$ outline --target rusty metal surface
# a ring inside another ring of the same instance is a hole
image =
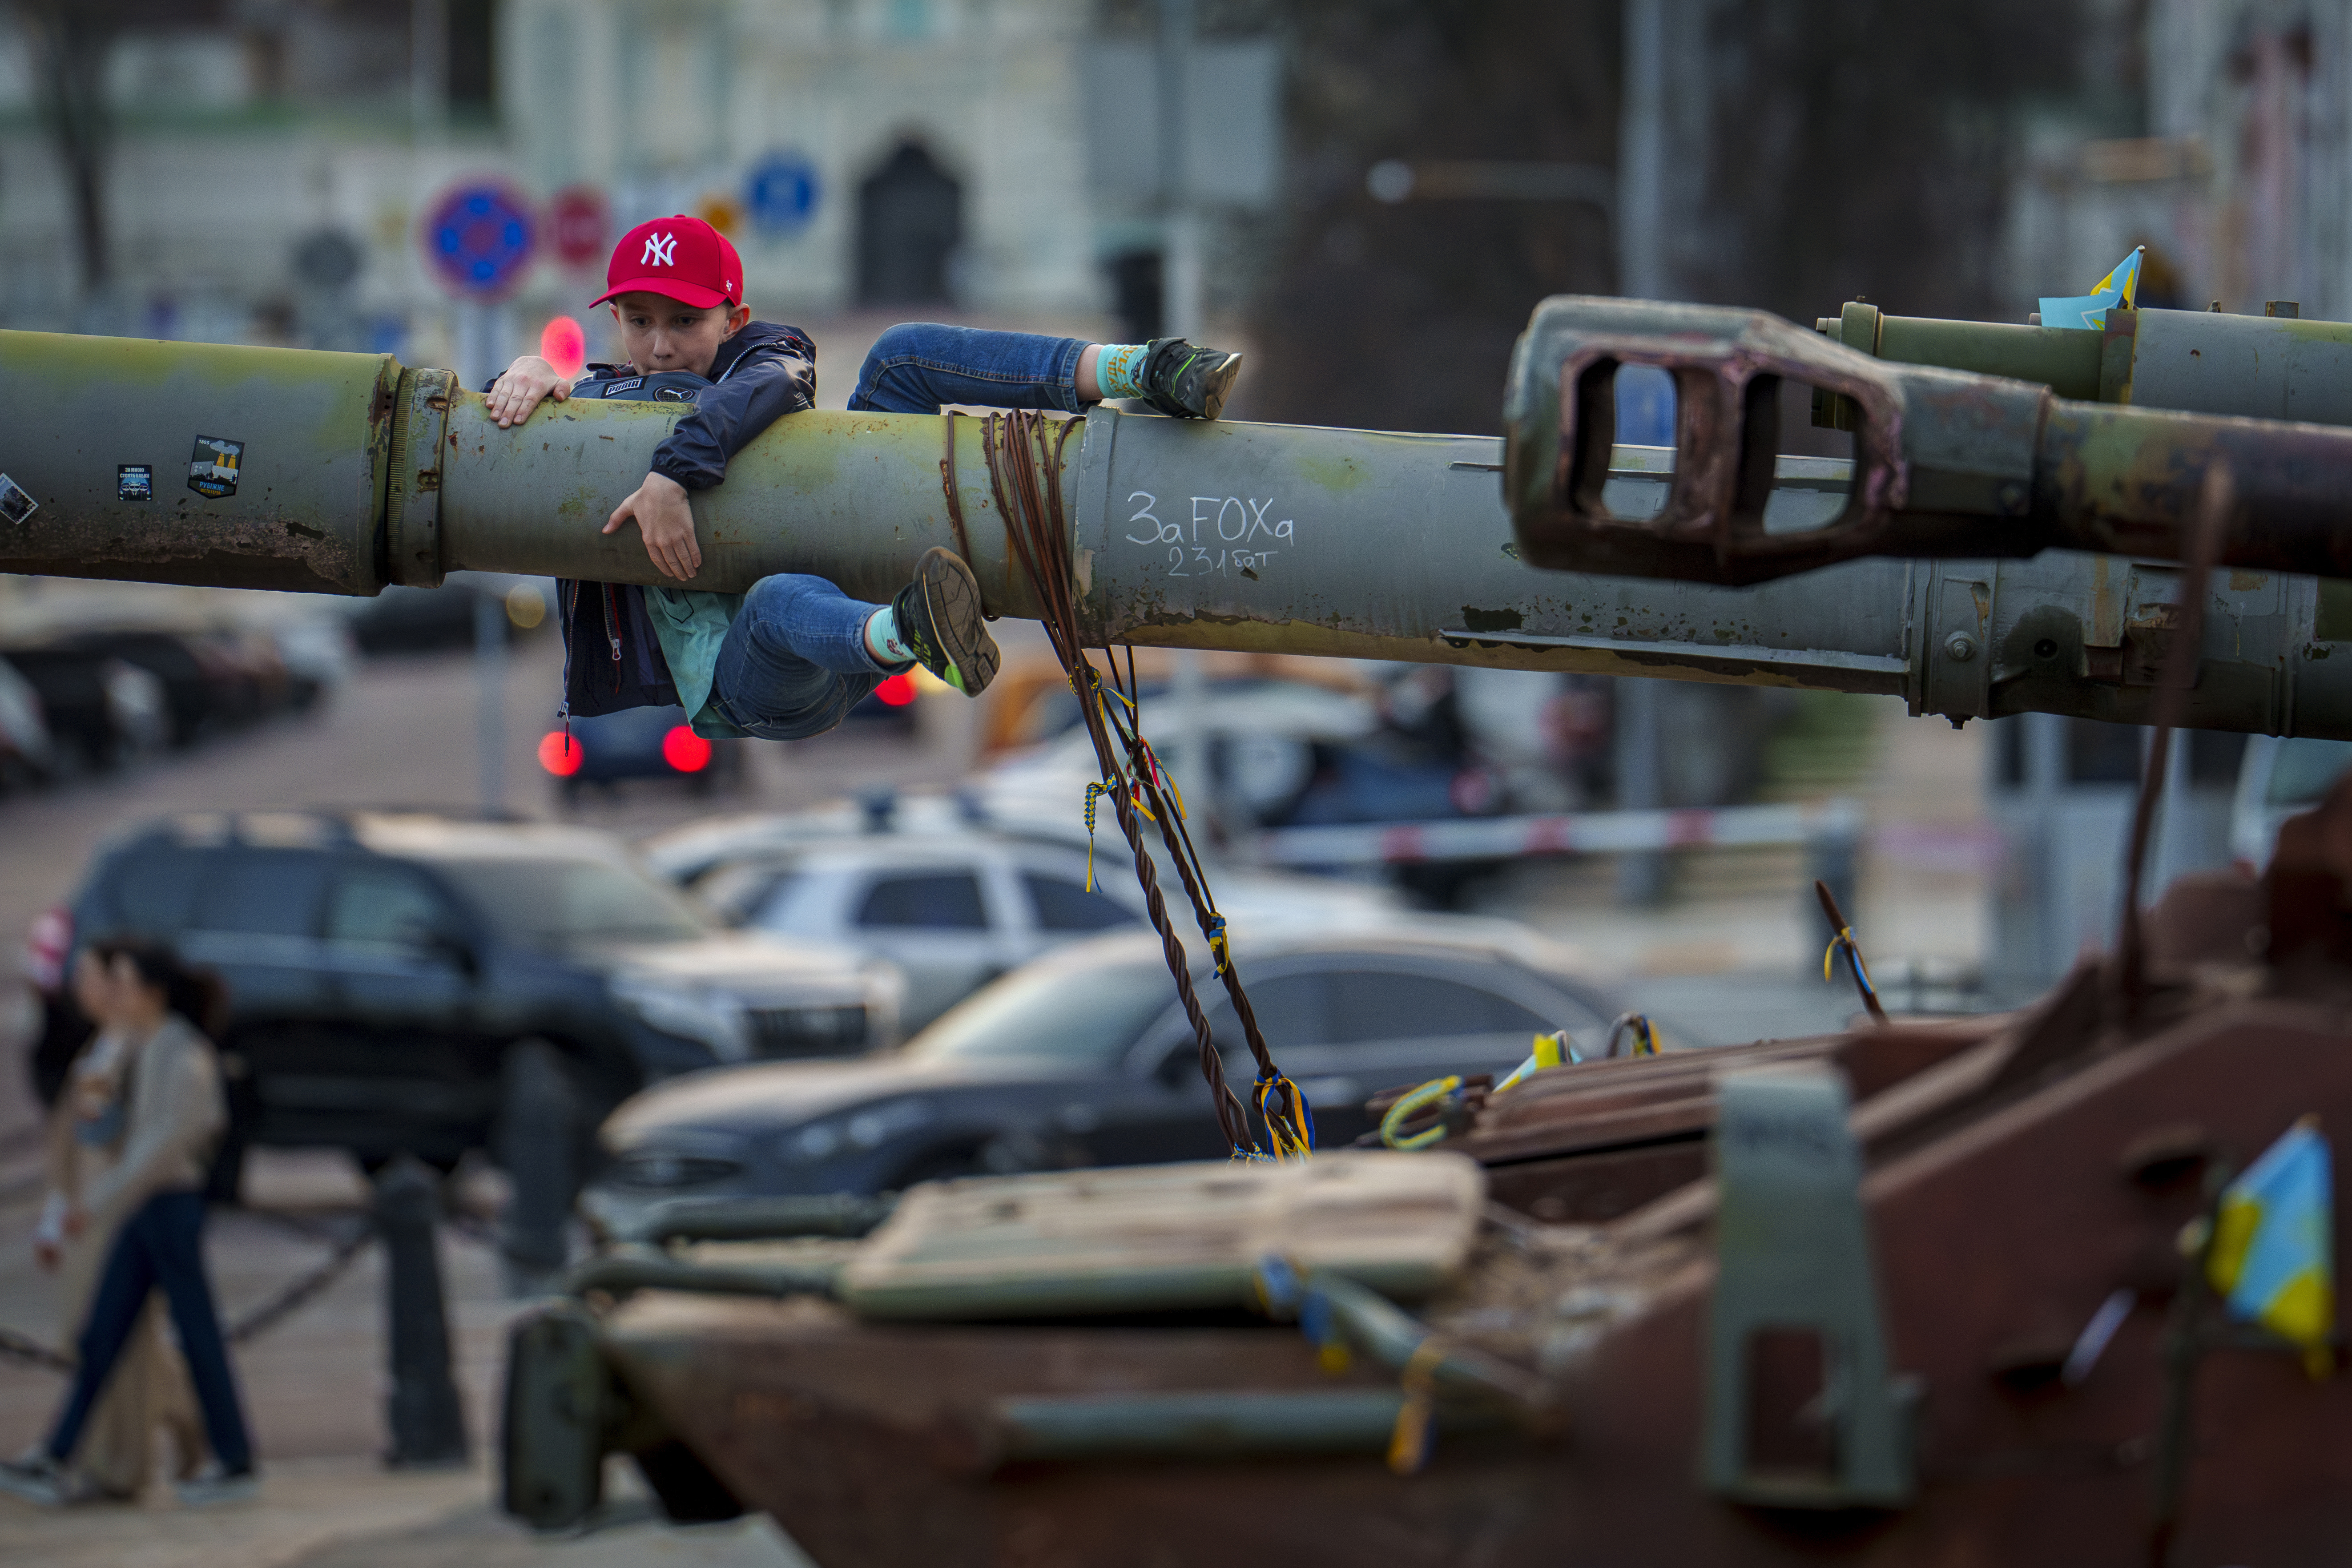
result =
[[[1838,1036],[1607,1060],[1539,1070],[1507,1093],[1488,1097],[1461,1142],[1449,1145],[1492,1167],[1518,1160],[1628,1147],[1706,1131],[1713,1122],[1716,1085],[1725,1073],[1826,1059],[1844,1073],[1856,1100],[1864,1100],[1978,1044],[1998,1030],[2000,1018],[1972,1018],[1945,1022],[1900,1024],[1858,1029]]]
[[[2242,569],[2340,575],[2352,569],[2352,531],[2342,523],[2340,499],[2352,470],[2352,429],[2060,400],[2031,382],[1883,361],[1758,311],[1564,296],[1539,305],[1516,353],[1507,403],[1506,489],[1520,548],[1530,563],[1562,570],[1622,572],[1700,583],[1753,583],[1873,554],[2015,557],[2056,548],[2179,560],[2208,465],[2225,461],[2238,479],[2236,521],[2221,547],[2220,563]],[[1853,500],[1842,516],[1821,526],[1775,532],[1765,525],[1770,470],[1758,459],[1777,432],[1776,377],[1808,384],[1850,408],[1856,448]],[[1675,374],[1681,413],[1676,484],[1664,508],[1648,520],[1618,516],[1601,504],[1593,465],[1614,437],[1610,380],[1618,363],[1658,364]],[[2292,408],[2295,384],[2315,412],[2336,409],[2316,384],[2344,356],[2335,336],[2314,334],[2276,374],[2246,395]],[[2128,372],[2133,334],[2120,321],[2102,343]]]
[[[999,1469],[986,1417],[997,1398],[1102,1393],[1394,1389],[1394,1376],[1360,1369],[1336,1379],[1318,1371],[1313,1350],[1290,1329],[864,1328],[803,1310],[796,1323],[778,1310],[668,1299],[625,1313],[608,1332],[625,1378],[749,1505],[770,1510],[825,1568],[888,1563],[952,1568],[987,1564],[1171,1564],[1229,1561],[1238,1543],[1316,1563],[1358,1554],[1406,1563],[1453,1561],[1451,1542],[1486,1532],[1496,1510],[1519,1531],[1528,1521],[1521,1498],[1558,1459],[1556,1452],[1498,1436],[1446,1439],[1429,1475],[1401,1483],[1373,1457],[1317,1458],[1242,1465],[1178,1460],[1141,1464],[1017,1464]]]
[[[2033,507],[2072,548],[2182,560],[2209,466],[2226,462],[2237,490],[2233,521],[2221,543],[2220,563],[2242,568],[2343,575],[2352,571],[2352,530],[2345,522],[2344,498],[2352,467],[2352,429],[2084,405],[2054,405],[2042,431]]]
[[[1556,1362],[1570,1431],[1556,1447],[1504,1434],[1445,1437],[1425,1474],[1400,1479],[1372,1458],[1021,1464],[992,1472],[985,1415],[998,1399],[1094,1392],[1372,1387],[1361,1368],[1335,1383],[1315,1370],[1310,1346],[1279,1329],[1040,1326],[992,1330],[858,1326],[829,1310],[650,1298],[615,1317],[606,1335],[627,1380],[748,1503],[769,1510],[829,1568],[879,1564],[1223,1563],[1243,1519],[1251,1549],[1319,1562],[1360,1553],[1411,1564],[1653,1562],[2119,1565],[2146,1562],[2151,1442],[2161,1398],[2158,1323],[2180,1267],[2169,1238],[2196,1206],[2195,1182],[2146,1184],[2126,1156],[2155,1129],[2174,1136],[2185,1122],[2242,1163],[2306,1110],[2336,1126],[2352,1118],[2352,1053],[2336,1008],[2279,998],[2206,1005],[2136,1043],[2078,1050],[2071,1068],[1876,1166],[1864,1183],[1896,1371],[1922,1378],[1918,1501],[1902,1510],[1822,1515],[1748,1508],[1706,1498],[1694,1482],[1706,1289],[1705,1258],[1643,1286],[1648,1305],[1596,1336],[1573,1337]],[[2181,1562],[2321,1562],[2352,1527],[2352,1378],[2313,1384],[2292,1354],[2236,1345],[2210,1350],[2197,1382],[2197,1436],[2179,1546]],[[2058,1382],[2047,1345],[2068,1345],[2105,1297],[2120,1287],[2141,1293],[2120,1331],[2079,1384]],[[1550,1285],[1538,1320],[1510,1331],[1531,1342],[1551,1333]],[[1571,1289],[1612,1289],[1606,1268]]]
[[[439,586],[443,579],[440,532],[443,442],[456,380],[451,372],[426,369],[405,372],[401,377],[388,461],[381,552],[383,579],[387,583],[426,587]]]
[[[366,595],[381,587],[376,543],[399,367],[392,357],[0,331],[0,467],[40,505],[24,523],[0,523],[0,567],[12,572]],[[191,488],[191,459],[205,437],[241,447],[233,491],[211,496]],[[149,472],[148,494],[141,500],[122,470],[137,465]]]
[[[2043,388],[1985,377],[1887,364],[1762,311],[1570,295],[1541,302],[1516,349],[1507,387],[1505,492],[1520,550],[1531,565],[1729,584],[1759,583],[1874,553],[2003,555],[2037,549],[2011,525],[2024,511]],[[1781,532],[1766,527],[1782,380],[1846,400],[1855,437],[1852,497],[1843,514],[1824,526]],[[1678,413],[1676,479],[1663,509],[1647,520],[1617,515],[1602,504],[1598,472],[1614,438],[1613,374],[1619,364],[1656,365],[1675,376]]]
[[[2098,963],[2087,963],[2033,1010],[2009,1017],[1885,1026],[1812,1041],[1553,1069],[1488,1105],[1556,1135],[1550,1159],[1501,1163],[1528,1197],[1547,1173],[1571,1194],[1580,1164],[1620,1157],[1583,1134],[1629,1104],[1672,1105],[1728,1064],[1840,1060],[1858,1091],[1851,1125],[1871,1158],[1862,1189],[1894,1371],[1917,1381],[1916,1500],[1883,1510],[1770,1509],[1710,1497],[1696,1480],[1712,1255],[1703,1181],[1604,1227],[1500,1233],[1427,1318],[1444,1342],[1540,1372],[1567,1424],[1556,1440],[1507,1431],[1445,1432],[1426,1471],[1400,1479],[1369,1455],[1215,1459],[1099,1454],[1022,1461],[997,1422],[1024,1399],[1248,1393],[1253,1410],[1288,1391],[1394,1388],[1360,1363],[1337,1379],[1316,1370],[1313,1347],[1284,1329],[1212,1321],[958,1327],[859,1324],[835,1307],[643,1297],[610,1318],[603,1338],[626,1385],[749,1504],[772,1510],[826,1565],[1223,1563],[1244,1517],[1251,1549],[1320,1562],[1360,1553],[1412,1564],[1611,1563],[2097,1565],[2148,1563],[2167,1360],[2161,1339],[2185,1268],[2173,1237],[2202,1207],[2201,1162],[2242,1165],[2304,1114],[2352,1125],[2352,1054],[2342,956],[2320,943],[2266,971],[2246,962],[2242,932],[2260,910],[2237,885],[2184,889],[2157,912],[2159,986],[2137,1024],[2113,1013]],[[2352,1533],[2352,1375],[2314,1381],[2287,1348],[2218,1326],[2204,1331],[2192,1389],[2189,1458],[2172,1563],[2319,1562]],[[1761,1419],[1749,1448],[1815,1464],[1801,1377],[1767,1357],[1756,1362]],[[2105,1349],[2064,1377],[2059,1372],[2095,1312],[2120,1289],[2131,1305]],[[2339,858],[2311,856],[2340,885]]]

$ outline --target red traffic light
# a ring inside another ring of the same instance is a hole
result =
[[[875,689],[875,696],[887,705],[895,708],[904,707],[915,702],[918,693],[911,670],[890,677]]]

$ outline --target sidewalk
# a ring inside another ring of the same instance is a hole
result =
[[[139,1506],[100,1506],[49,1511],[0,1496],[0,1563],[63,1568],[610,1568],[640,1563],[697,1568],[811,1568],[806,1560],[762,1521],[680,1531],[650,1520],[630,1466],[615,1460],[608,1471],[616,1523],[584,1536],[537,1538],[495,1510],[499,1396],[508,1326],[523,1306],[504,1298],[492,1249],[466,1230],[445,1228],[440,1247],[446,1302],[474,1464],[463,1471],[388,1471],[377,1458],[385,1442],[382,1254],[371,1246],[322,1293],[234,1353],[263,1468],[262,1499],[251,1505],[188,1511],[160,1484]],[[215,1214],[205,1244],[225,1317],[232,1321],[328,1256],[333,1236],[356,1220],[367,1191],[351,1163],[333,1153],[258,1151],[247,1169],[247,1210]],[[47,1343],[56,1341],[47,1285],[23,1243],[33,1216],[28,1200],[0,1201],[0,1322]],[[44,1432],[65,1384],[58,1373],[0,1361],[0,1453],[19,1453]]]
[[[490,1480],[483,1470],[416,1474],[388,1473],[372,1458],[340,1458],[314,1460],[281,1460],[266,1465],[263,1499],[255,1504],[194,1511],[180,1509],[167,1489],[155,1488],[143,1506],[42,1510],[11,1499],[0,1499],[0,1561],[51,1568],[290,1568],[339,1543],[427,1526],[480,1505]]]

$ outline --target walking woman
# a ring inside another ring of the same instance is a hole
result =
[[[194,1020],[209,1014],[210,984],[184,968],[168,949],[137,938],[90,942],[76,962],[77,994],[102,1034],[117,1037],[124,1116],[120,1156],[66,1203],[60,1229],[68,1236],[89,1229],[93,1215],[121,1215],[78,1343],[78,1369],[64,1409],[46,1443],[20,1460],[0,1465],[0,1489],[52,1506],[88,1498],[97,1488],[70,1460],[146,1314],[151,1295],[160,1289],[170,1310],[215,1459],[177,1489],[184,1503],[202,1505],[249,1498],[256,1489],[249,1439],[200,1252],[207,1167],[227,1120],[217,1053]]]
[[[101,1027],[73,1060],[48,1124],[48,1194],[33,1243],[37,1261],[57,1275],[57,1310],[61,1334],[68,1344],[79,1341],[99,1277],[127,1214],[119,1200],[104,1211],[89,1208],[86,1194],[121,1157],[127,1119],[124,1035]],[[205,1451],[184,1363],[162,1330],[162,1302],[151,1295],[103,1392],[93,1407],[69,1464],[90,1500],[134,1501],[153,1474],[153,1435],[159,1425],[171,1434],[178,1478],[193,1476]],[[106,974],[102,965],[94,963],[76,966],[77,999],[89,1017],[105,1005]]]

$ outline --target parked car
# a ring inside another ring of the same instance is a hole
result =
[[[148,670],[161,684],[168,719],[168,742],[174,747],[192,744],[205,730],[226,722],[236,701],[232,678],[221,661],[205,656],[186,638],[173,632],[152,630],[89,630],[57,638],[54,647],[119,659]]]
[[[1339,788],[1332,782],[1373,755],[1380,732],[1380,713],[1372,700],[1299,681],[1260,679],[1213,683],[1200,702],[1208,764],[1221,805],[1245,823],[1283,824],[1306,812],[1315,821],[1365,819],[1324,803]],[[993,816],[1030,816],[1055,814],[1077,821],[1087,784],[1102,776],[1087,731],[1076,721],[1076,699],[1058,696],[1039,705],[1074,721],[1034,746],[1008,754],[973,782],[978,808]],[[1183,773],[1187,742],[1177,701],[1146,688],[1142,700],[1148,729],[1161,762]],[[1380,796],[1389,817],[1450,815],[1445,790],[1452,770],[1444,770],[1430,787],[1394,799]]]
[[[1009,816],[991,812],[973,789],[898,791],[886,785],[791,812],[740,812],[700,817],[639,841],[636,850],[649,869],[682,886],[693,888],[720,868],[821,842],[870,835],[905,834],[954,836],[977,831],[1062,845],[1083,851],[1087,842],[1082,808],[1031,816]],[[1100,815],[1097,823],[1116,838],[1118,829]]]
[[[2352,769],[2352,742],[2306,737],[2286,738],[2254,736],[2248,739],[2241,763],[2230,820],[2230,848],[2233,862],[2251,875],[2265,870],[2275,848],[2279,827],[2287,817],[2315,807],[2339,778]]]
[[[1153,935],[1109,935],[1061,949],[982,990],[899,1049],[849,1062],[767,1064],[695,1076],[647,1090],[617,1109],[601,1133],[609,1163],[583,1200],[590,1217],[617,1234],[666,1201],[886,1190],[929,1179],[986,1172],[1213,1158],[1224,1153],[1194,1043]],[[1459,1072],[1507,1072],[1528,1056],[1533,1034],[1564,1026],[1596,1051],[1617,1005],[1573,973],[1571,953],[1522,929],[1433,917],[1385,932],[1248,934],[1246,975],[1252,1006],[1279,1064],[1308,1096],[1324,1145],[1344,1144],[1372,1126],[1362,1104],[1375,1090]],[[1199,954],[1193,973],[1233,1083],[1244,1087],[1255,1074],[1227,999]]]
[[[5,658],[0,658],[0,789],[38,784],[48,780],[56,767],[56,750],[37,692]]]
[[[744,739],[709,739],[694,733],[681,707],[672,706],[631,709],[607,715],[572,718],[542,736],[537,752],[541,767],[559,784],[565,802],[574,802],[589,784],[611,786],[631,779],[676,780],[700,795],[735,786],[742,777]]]
[[[307,712],[350,678],[358,654],[346,619],[340,616],[313,614],[295,616],[276,623],[268,628],[288,675],[289,701],[296,713]]]
[[[715,913],[746,930],[850,944],[895,961],[908,974],[907,1026],[918,1030],[979,986],[1055,946],[1144,920],[1143,900],[1132,876],[1103,875],[1089,891],[1085,854],[1057,847],[974,834],[962,836],[883,835],[835,838],[731,864],[707,876],[697,889]]]
[[[977,830],[959,834],[881,832],[825,837],[730,862],[707,872],[694,886],[707,905],[722,919],[749,928],[856,946],[895,961],[908,975],[908,1028],[919,1029],[977,988],[1048,950],[1110,930],[1144,924],[1148,908],[1117,827],[1107,827],[1090,874],[1085,849]],[[1387,918],[1397,902],[1379,889],[1297,876],[1228,871],[1215,879],[1220,909],[1233,921],[1257,930],[1303,922],[1334,930]],[[1194,926],[1174,872],[1165,871],[1167,897],[1186,931]]]
[[[160,747],[169,736],[169,715],[163,684],[149,671],[104,653],[49,644],[0,647],[0,655],[36,693],[62,763],[87,771],[105,771]]]
[[[46,1100],[88,1032],[65,987],[73,943],[105,932],[136,931],[164,939],[225,980],[232,1011],[221,1041],[235,1080],[227,1185],[239,1151],[249,1144],[342,1147],[370,1165],[404,1152],[443,1165],[484,1146],[524,1085],[575,1101],[578,1142],[610,1107],[651,1080],[725,1062],[865,1051],[897,1040],[904,981],[888,963],[819,943],[713,931],[681,897],[638,869],[611,837],[577,829],[404,815],[255,812],[186,815],[138,828],[104,848],[69,904],[37,923],[27,954],[46,1017],[31,1066]],[[559,1157],[552,1170],[514,1171],[517,1182],[564,1183],[557,1213],[569,1208],[572,1163]]]
[[[347,611],[352,636],[360,651],[369,656],[416,654],[471,648],[475,641],[478,600],[490,595],[503,602],[497,623],[508,639],[549,623],[554,598],[552,580],[504,574],[453,572],[438,588],[391,585],[371,599],[352,601]]]

